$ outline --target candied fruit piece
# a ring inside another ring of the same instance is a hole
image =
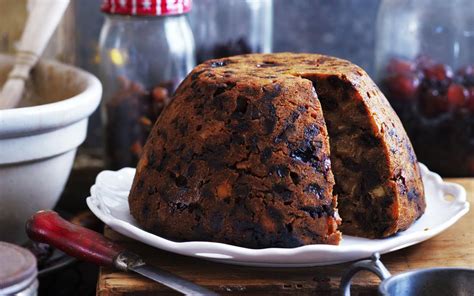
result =
[[[385,85],[388,91],[393,98],[400,100],[409,101],[415,99],[416,95],[420,81],[416,75],[409,73],[403,74],[396,74],[386,78],[385,81]]]
[[[432,80],[439,81],[443,81],[451,79],[454,76],[450,67],[444,64],[435,64],[424,68],[423,71],[424,74],[427,79]]]
[[[224,198],[232,196],[231,195],[232,187],[228,182],[224,182],[219,185],[218,184],[217,191],[217,196],[220,198]]]
[[[437,89],[427,89],[420,97],[419,107],[420,107],[422,114],[429,118],[435,117],[443,113],[448,111],[449,107],[448,101],[446,97],[440,93]]]
[[[450,105],[456,108],[461,107],[464,105],[466,99],[469,94],[468,90],[461,85],[459,84],[454,83],[449,86],[447,93],[447,98]]]
[[[387,67],[387,72],[392,73],[407,73],[414,72],[416,68],[414,64],[411,62],[407,60],[395,58],[392,58],[388,64]]]

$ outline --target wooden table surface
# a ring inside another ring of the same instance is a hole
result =
[[[106,227],[105,234],[109,237],[141,255],[150,263],[204,286],[220,294],[229,295],[337,295],[340,277],[351,263],[320,267],[302,268],[264,268],[236,266],[216,263],[194,258],[174,254],[156,249],[124,237]],[[471,211],[453,226],[439,235],[425,242],[382,256],[382,260],[392,274],[397,274],[412,269],[442,266],[458,266],[474,268],[474,211]],[[97,288],[97,295],[178,295],[173,291],[152,281],[131,273],[119,272],[109,268],[101,268]],[[352,295],[375,295],[379,280],[374,276],[366,272],[361,272],[353,281]],[[466,188],[470,203],[474,203],[474,178],[465,179],[446,179],[460,184]]]

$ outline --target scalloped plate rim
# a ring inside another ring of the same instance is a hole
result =
[[[223,263],[253,266],[278,267],[298,267],[337,264],[359,259],[370,256],[373,252],[388,253],[422,242],[435,236],[450,227],[469,211],[469,204],[466,200],[466,192],[464,188],[457,184],[443,181],[439,175],[431,171],[424,165],[420,163],[420,167],[423,177],[433,181],[438,190],[443,190],[443,194],[451,194],[456,199],[452,202],[460,208],[449,219],[427,230],[408,233],[402,232],[389,238],[373,240],[342,235],[345,240],[350,239],[361,240],[359,243],[346,245],[329,245],[317,244],[302,246],[294,248],[277,248],[251,249],[227,244],[205,241],[197,241],[175,242],[148,232],[128,222],[104,213],[97,204],[97,181],[106,174],[119,174],[133,176],[135,169],[131,168],[126,168],[116,171],[105,170],[98,174],[95,185],[91,187],[91,194],[86,201],[92,212],[102,221],[116,231],[126,236],[133,238],[151,246],[175,253]],[[290,263],[280,261],[295,256],[309,255],[313,254],[315,258],[330,254],[337,259],[329,260],[317,260],[310,262],[301,262],[305,259],[297,260],[293,257]],[[213,257],[212,254],[232,257],[225,259]],[[206,253],[210,256],[197,256],[198,253]],[[118,190],[123,194],[129,191]],[[248,258],[242,261],[242,257]]]

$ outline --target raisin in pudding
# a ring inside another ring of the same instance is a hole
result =
[[[276,54],[253,54],[208,61],[196,67],[178,88],[171,103],[162,113],[151,132],[138,165],[129,199],[131,214],[144,229],[173,240],[206,240],[253,248],[280,247],[293,247],[310,244],[339,244],[342,233],[372,238],[387,237],[410,226],[425,210],[423,186],[415,154],[398,118],[381,92],[363,70],[347,61],[322,55],[281,53]]]

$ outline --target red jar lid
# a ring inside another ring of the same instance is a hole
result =
[[[106,13],[113,14],[147,16],[159,16],[181,14],[189,12],[192,4],[192,0],[103,0],[101,10]]]

